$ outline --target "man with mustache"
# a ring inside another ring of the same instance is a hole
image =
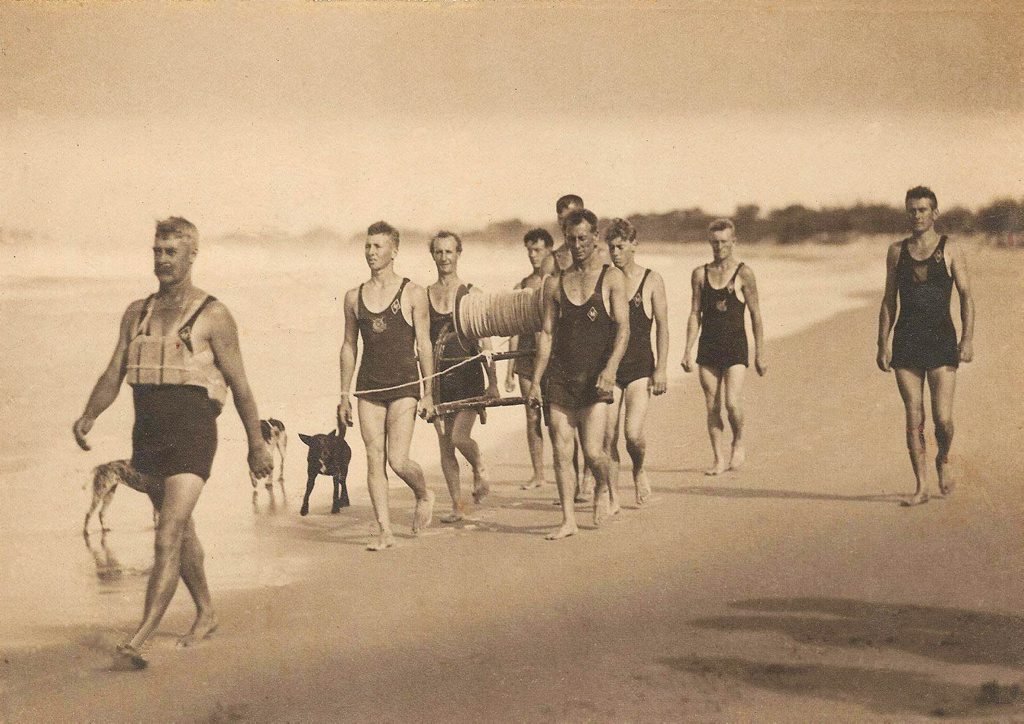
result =
[[[111,361],[93,389],[83,414],[73,425],[74,438],[82,449],[89,450],[86,438],[97,417],[113,403],[125,377],[133,388],[134,415],[132,466],[145,478],[147,491],[160,515],[155,532],[155,557],[148,584],[143,619],[133,636],[116,648],[115,667],[140,670],[148,665],[140,649],[157,627],[176,590],[178,579],[184,580],[198,612],[191,630],[179,640],[179,646],[188,646],[212,634],[217,628],[203,563],[204,556],[191,515],[210,473],[217,442],[216,422],[229,388],[247,437],[249,469],[260,478],[271,474],[273,466],[270,451],[262,438],[257,407],[245,375],[235,322],[227,307],[192,284],[191,270],[198,251],[198,231],[192,223],[178,216],[158,221],[153,245],[154,271],[160,286],[156,293],[130,304],[122,317],[119,336]]]

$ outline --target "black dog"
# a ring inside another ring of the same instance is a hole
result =
[[[351,448],[344,439],[345,428],[342,428],[340,437],[336,430],[328,434],[307,435],[299,433],[300,440],[310,447],[307,458],[308,466],[308,480],[305,494],[299,515],[308,515],[309,499],[318,475],[329,475],[333,477],[333,496],[332,513],[338,513],[341,508],[350,506],[346,482],[351,455]]]

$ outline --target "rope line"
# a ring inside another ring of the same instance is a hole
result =
[[[489,360],[494,351],[482,351],[455,364],[442,371],[436,372],[427,377],[420,377],[415,380],[405,383],[386,387],[364,390],[356,390],[352,395],[368,394],[391,391],[423,383],[451,372],[457,368],[482,358]],[[501,346],[507,346],[509,342],[506,339]]]

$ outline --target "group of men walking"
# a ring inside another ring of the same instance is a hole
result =
[[[524,489],[544,485],[543,419],[549,429],[562,521],[546,538],[556,541],[578,533],[574,503],[592,499],[594,525],[619,512],[619,434],[623,429],[638,507],[647,502],[652,491],[645,469],[645,423],[649,398],[667,391],[669,328],[665,282],[659,273],[636,263],[637,232],[627,220],[615,218],[600,232],[597,216],[574,194],[555,204],[563,245],[541,227],[526,233],[523,242],[532,270],[516,287],[535,289],[542,299],[542,330],[510,340],[510,347],[528,352],[509,366],[504,387],[511,393],[517,380],[526,404],[526,432],[533,473]],[[153,248],[158,292],[130,304],[123,315],[114,354],[72,430],[82,448],[97,416],[112,404],[125,378],[134,389],[133,465],[147,480],[149,494],[160,513],[143,619],[132,637],[117,647],[117,662],[130,669],[146,666],[140,649],[159,624],[181,578],[197,606],[196,622],[180,643],[186,647],[217,629],[192,513],[209,473],[216,446],[216,418],[230,389],[249,442],[248,467],[261,478],[271,473],[273,461],[261,436],[256,403],[245,376],[235,323],[226,307],[193,285],[190,271],[198,251],[198,230],[182,217],[158,221]],[[441,230],[429,241],[438,279],[426,289],[395,273],[401,234],[385,221],[369,226],[363,251],[371,277],[344,296],[345,331],[340,353],[339,427],[358,421],[367,459],[367,481],[379,532],[367,549],[375,551],[393,547],[386,465],[415,493],[414,534],[431,524],[435,500],[420,465],[408,457],[417,414],[435,423],[441,466],[453,505],[445,523],[461,521],[464,511],[457,453],[473,468],[473,500],[479,504],[490,492],[483,455],[471,434],[478,411],[471,409],[437,415],[437,403],[499,395],[496,367],[486,354],[470,364],[443,362],[434,370],[434,347],[450,325],[457,295],[480,293],[457,274],[463,243],[456,233]],[[931,190],[919,186],[907,192],[906,206],[914,225],[913,236],[889,247],[885,291],[879,320],[878,367],[895,370],[907,417],[907,442],[918,486],[908,505],[927,502],[923,385],[929,383],[939,451],[935,461],[942,495],[953,490],[947,467],[953,433],[952,402],[957,364],[971,361],[974,309],[962,248],[934,232],[939,206]],[[749,312],[754,342],[754,365],[760,376],[768,370],[756,274],[735,256],[736,230],[730,219],[718,219],[707,230],[713,259],[691,272],[692,299],[682,366],[687,373],[696,368],[705,395],[713,464],[705,473],[715,476],[744,464],[742,390],[749,357],[745,318]],[[959,343],[949,312],[952,286],[960,294],[962,329]],[[733,435],[730,449],[725,445],[723,407]],[[481,339],[471,353],[489,350]]]

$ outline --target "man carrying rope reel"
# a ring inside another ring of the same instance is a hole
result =
[[[494,360],[471,359],[464,364],[442,360],[453,353],[474,355],[491,349],[489,338],[473,341],[466,348],[455,332],[454,311],[456,297],[459,293],[480,294],[480,290],[462,282],[458,275],[458,262],[464,246],[460,237],[450,231],[440,231],[430,240],[430,251],[437,269],[437,281],[427,289],[430,321],[430,338],[437,360],[437,376],[432,380],[435,399],[439,404],[483,396],[499,398]],[[480,406],[439,415],[433,420],[438,437],[441,466],[452,501],[452,512],[440,520],[445,523],[456,523],[464,518],[461,496],[460,473],[456,450],[470,463],[473,471],[473,502],[479,504],[489,491],[482,451],[470,434],[477,416],[485,414]],[[485,369],[487,378],[486,391],[484,381]]]
[[[400,244],[399,231],[382,220],[368,227],[364,254],[372,276],[368,281],[347,292],[344,300],[345,322],[344,339],[340,354],[341,399],[337,410],[338,426],[353,424],[349,391],[355,366],[358,334],[362,338],[364,350],[356,382],[360,431],[366,449],[368,486],[379,530],[379,538],[367,546],[367,550],[376,551],[392,547],[394,542],[389,513],[389,495],[385,463],[414,491],[416,501],[412,530],[415,535],[431,523],[434,494],[429,490],[421,466],[408,458],[417,410],[421,416],[431,418],[434,410],[431,388],[427,385],[421,399],[420,382],[433,377],[433,362],[429,333],[428,299],[424,289],[397,275],[392,267]]]
[[[617,370],[628,343],[629,325],[624,276],[620,270],[602,264],[595,252],[597,241],[597,218],[591,211],[583,209],[570,213],[565,222],[565,236],[574,260],[572,268],[545,280],[543,292],[543,318],[528,404],[542,405],[541,384],[544,380],[543,400],[550,408],[549,420],[555,449],[555,471],[563,513],[563,525],[545,537],[550,540],[564,539],[577,533],[573,498],[574,484],[570,474],[574,431],[579,430],[584,457],[594,474],[595,486],[593,521],[599,527],[608,512],[609,459],[603,444],[609,405],[612,400]]]

